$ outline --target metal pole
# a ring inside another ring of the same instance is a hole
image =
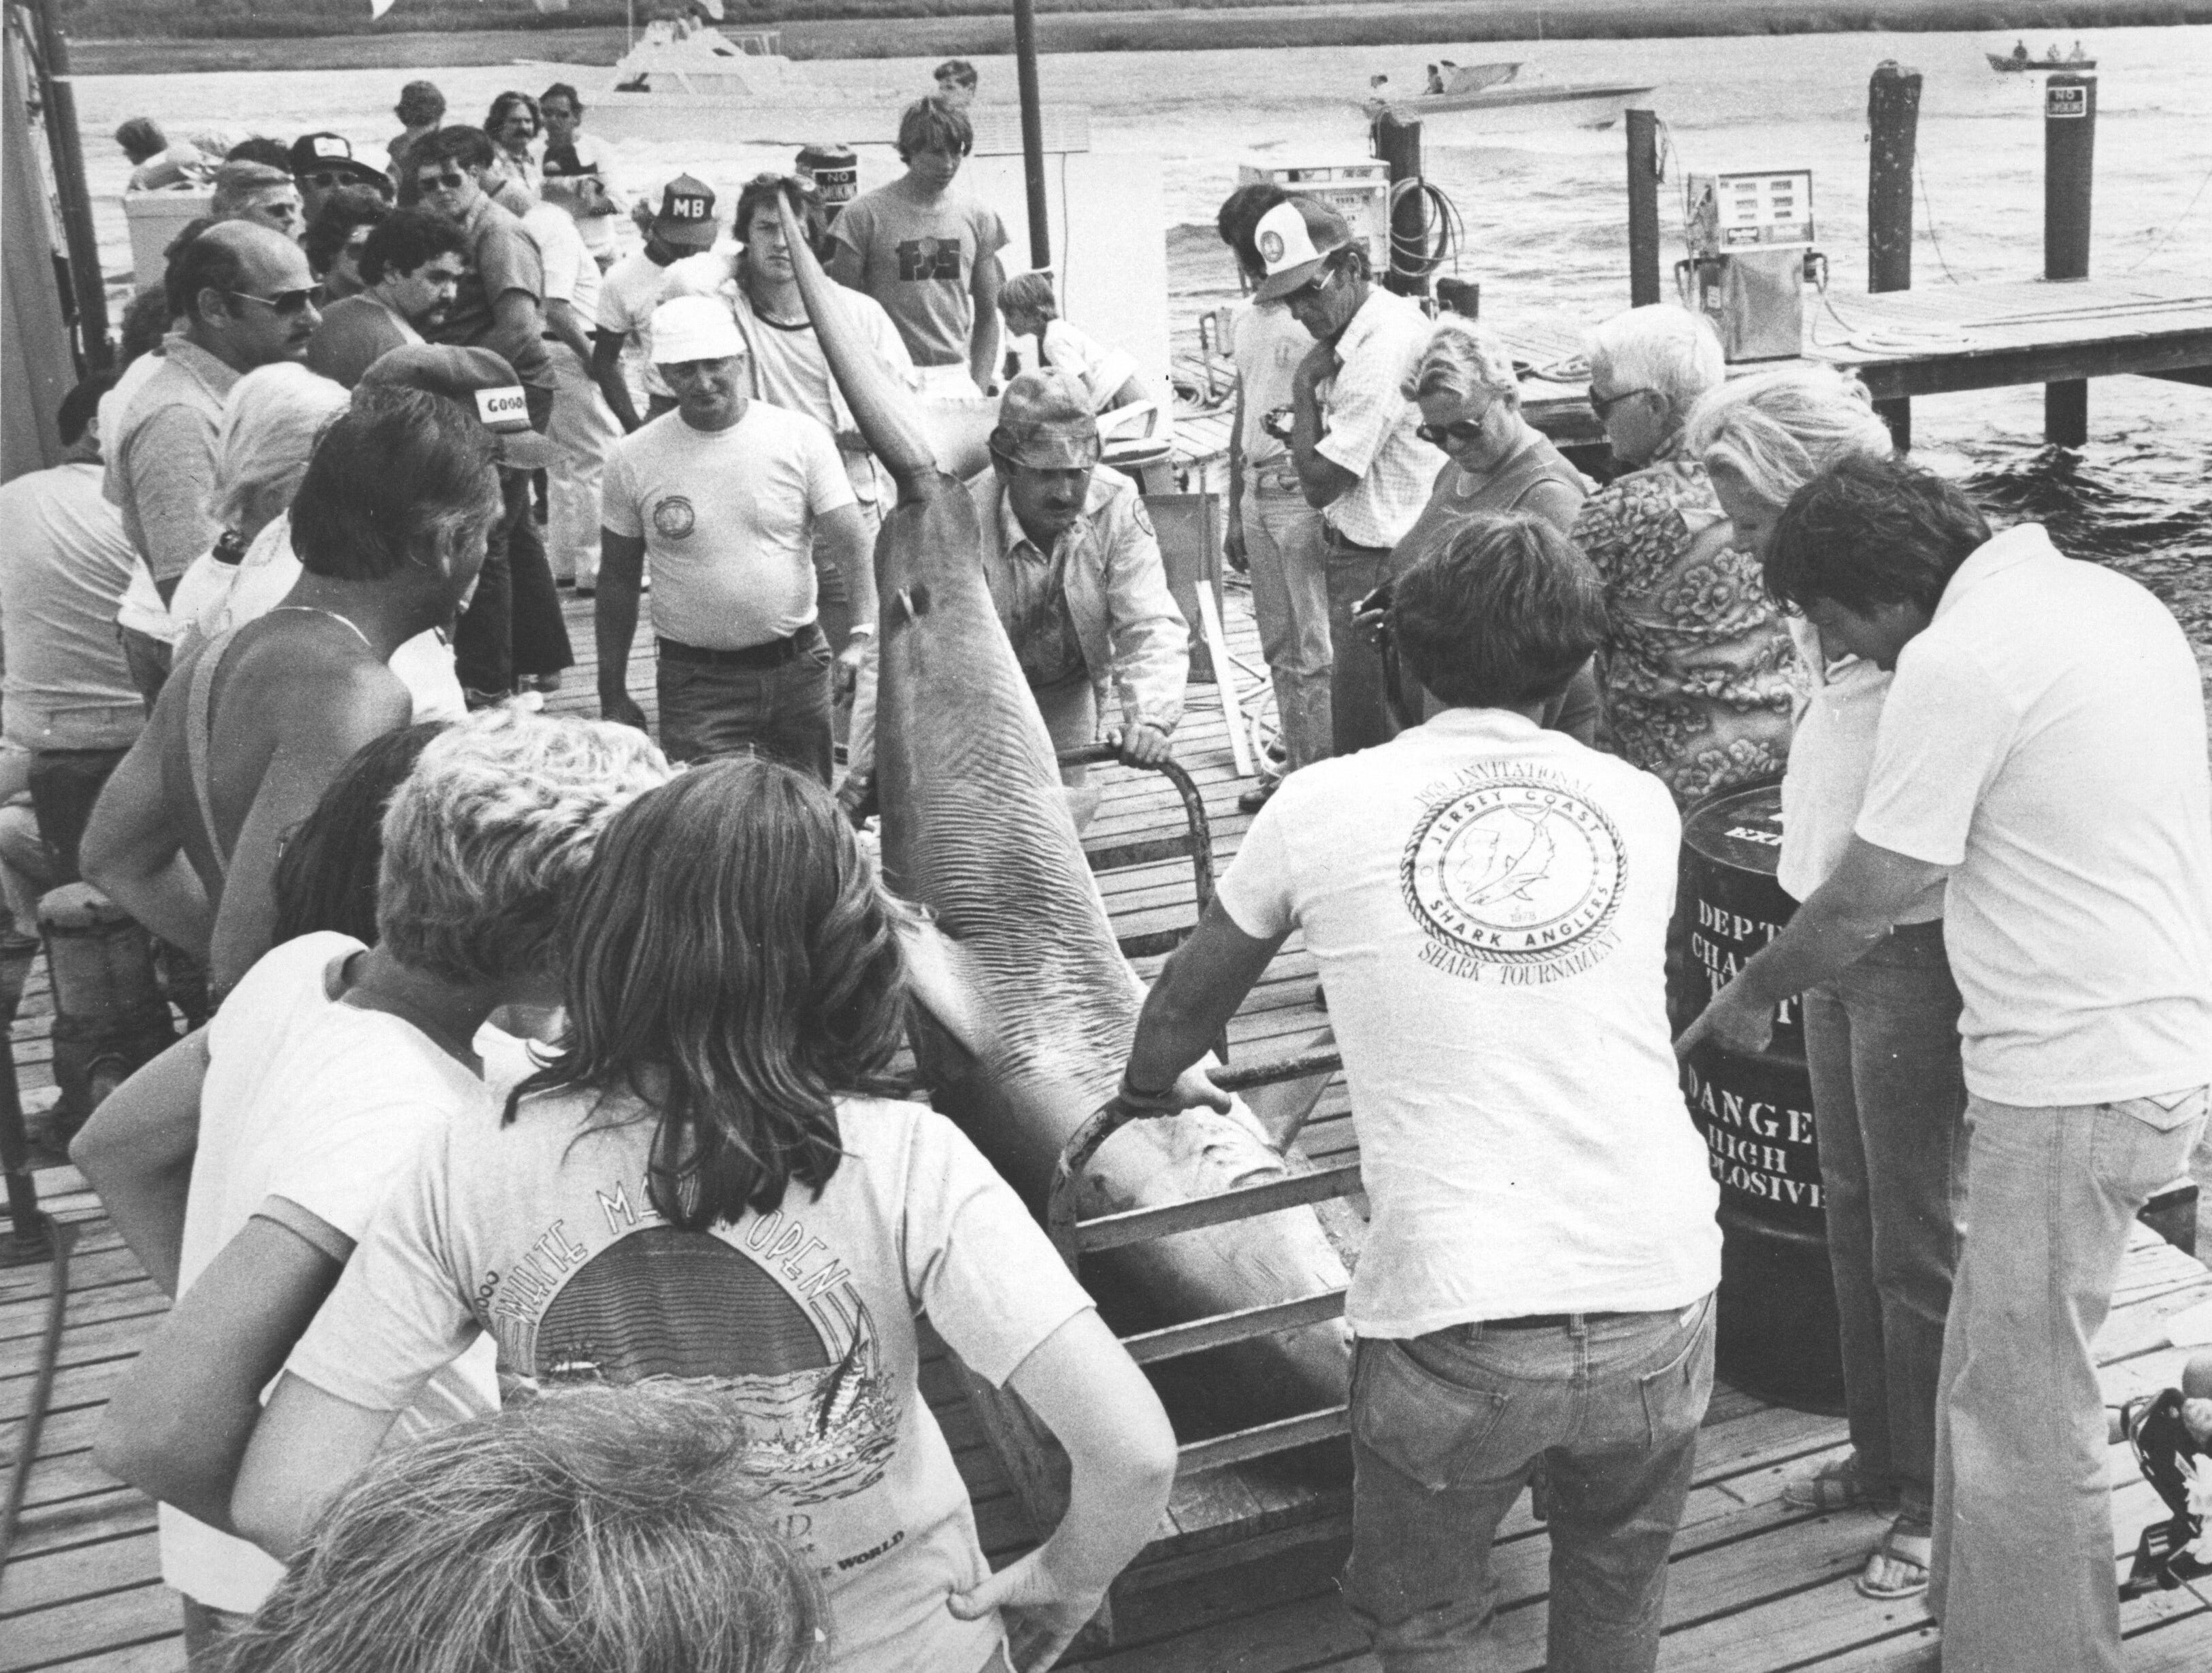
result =
[[[1031,266],[1041,269],[1053,266],[1052,248],[1047,214],[1047,186],[1043,149],[1034,0],[1013,0],[1014,27],[1029,222]]]
[[[55,17],[56,0],[33,0],[30,9],[37,28],[45,115],[77,308],[77,333],[85,367],[89,371],[105,371],[112,362],[105,288],[88,187],[66,42]]]
[[[1868,288],[1870,293],[1909,290],[1911,287],[1913,190],[1917,148],[1917,122],[1923,82],[1921,73],[1885,60],[1874,70],[1869,92],[1869,166],[1868,196]],[[1900,398],[1875,404],[1900,453],[1911,446],[1911,403]]]
[[[1653,110],[1630,108],[1625,113],[1627,143],[1627,175],[1632,306],[1644,306],[1660,302],[1660,241],[1657,198],[1658,171],[1657,119]]]
[[[2045,87],[2045,280],[2075,280],[2088,275],[2097,80],[2093,73],[2063,73],[2049,76]],[[2046,440],[2054,446],[2077,447],[2086,443],[2087,429],[2087,380],[2071,380],[2045,385]]]

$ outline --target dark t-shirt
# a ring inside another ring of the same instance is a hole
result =
[[[550,362],[541,337],[533,335],[526,344],[495,341],[493,301],[509,290],[522,290],[542,302],[545,290],[540,254],[519,219],[487,196],[481,198],[461,225],[468,242],[467,269],[459,283],[455,301],[445,320],[430,332],[430,340],[441,344],[492,347],[507,355],[523,383],[549,389],[554,386]]]

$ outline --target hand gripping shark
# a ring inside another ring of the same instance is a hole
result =
[[[874,553],[881,604],[877,761],[884,871],[892,890],[930,911],[938,934],[917,949],[917,989],[929,1019],[916,1027],[916,1051],[936,1105],[955,1120],[1041,1217],[1054,1165],[1069,1137],[1115,1094],[1133,1039],[1144,989],[1120,952],[1069,812],[1051,744],[987,589],[978,520],[969,492],[939,465],[918,404],[899,388],[852,323],[788,207],[779,200],[808,313],[862,434],[899,485]],[[1345,1285],[1346,1268],[1311,1208],[1299,1207],[1091,1257],[1084,1275],[1128,1329],[1235,1311]],[[1204,1196],[1304,1168],[1277,1151],[1243,1108],[1133,1123],[1109,1140],[1088,1169],[1079,1209],[1085,1216]],[[1218,1404],[1246,1423],[1340,1402],[1347,1392],[1350,1335],[1339,1323],[1309,1326],[1224,1350]],[[970,422],[945,463],[971,471],[986,463],[978,442],[988,426]]]

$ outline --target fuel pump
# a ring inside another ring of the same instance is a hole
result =
[[[1720,338],[1727,361],[1733,362],[1797,356],[1802,350],[1805,283],[1826,285],[1826,258],[1810,248],[1814,234],[1811,172],[1799,170],[1689,175],[1686,179],[1685,222],[1689,255],[1675,267],[1682,304],[1708,317]]]

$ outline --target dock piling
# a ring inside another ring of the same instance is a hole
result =
[[[1422,253],[1427,250],[1430,228],[1428,203],[1419,191],[1397,192],[1402,183],[1423,179],[1422,125],[1419,121],[1405,122],[1386,113],[1375,121],[1373,138],[1376,155],[1387,164],[1394,196],[1389,216],[1390,259],[1388,274],[1382,277],[1388,289],[1397,294],[1419,296],[1427,293],[1427,275],[1421,271]]]
[[[1923,82],[1921,73],[1885,59],[1872,72],[1869,96],[1869,163],[1868,197],[1868,290],[1871,293],[1911,289],[1917,119]],[[1911,447],[1911,404],[1909,398],[1897,398],[1875,404],[1900,453]]]
[[[2049,75],[2045,88],[2045,280],[2083,279],[2088,276],[2097,82],[2094,74],[2077,72]],[[2076,448],[2086,442],[2087,432],[2087,381],[2071,380],[2045,384],[2045,435],[2050,444]]]
[[[1660,240],[1657,195],[1658,178],[1657,117],[1653,110],[1632,107],[1624,112],[1627,145],[1627,175],[1632,306],[1639,307],[1660,302]]]

